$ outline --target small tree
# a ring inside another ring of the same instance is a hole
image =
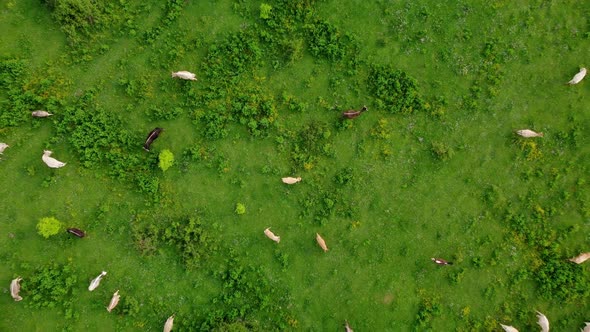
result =
[[[159,167],[164,171],[165,171],[173,165],[174,161],[174,157],[173,153],[169,150],[165,149],[160,152],[159,157]]]
[[[263,2],[260,6],[260,18],[264,19],[268,19],[270,17],[271,9],[272,11],[272,6],[268,4],[264,3]]]
[[[43,236],[45,238],[49,238],[50,236],[58,234],[63,227],[63,225],[60,221],[53,217],[47,217],[40,219],[37,225],[37,229],[39,234]]]

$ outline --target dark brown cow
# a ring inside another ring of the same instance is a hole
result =
[[[366,106],[364,106],[359,110],[348,110],[343,112],[342,115],[345,118],[349,119],[353,119],[361,115],[361,113],[366,111],[368,110]]]
[[[163,129],[158,127],[154,129],[149,133],[143,146],[144,150],[145,150],[149,152],[150,150],[150,146],[155,139],[159,137],[160,133],[164,130]]]
[[[441,265],[451,265],[454,263],[450,262],[449,262],[441,258],[432,258],[430,259],[436,263],[436,264]]]
[[[67,232],[76,236],[80,238],[86,237],[85,236],[85,232],[79,229],[75,228],[69,228],[68,227]]]

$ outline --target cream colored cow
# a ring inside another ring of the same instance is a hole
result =
[[[106,271],[102,271],[100,275],[99,275],[94,279],[91,282],[88,289],[89,291],[93,291],[95,289],[99,286],[101,280],[107,273]]]
[[[521,136],[526,138],[537,137],[542,137],[545,135],[541,132],[538,133],[529,129],[523,129],[521,130],[517,130],[516,133]]]
[[[169,317],[165,323],[163,330],[163,332],[169,332],[171,331],[173,327],[173,323],[175,314],[173,314],[173,315]]]
[[[19,297],[20,288],[20,284],[19,284],[22,279],[21,277],[16,277],[18,278],[14,279],[11,281],[10,290],[12,298],[16,301],[20,301],[23,299],[20,295]]]
[[[300,177],[284,177],[283,179],[282,177],[282,182],[286,184],[294,184],[299,182],[303,179]]]
[[[107,311],[110,312],[116,307],[118,303],[120,298],[119,291],[118,289],[113,295],[113,296],[107,308]]]
[[[328,251],[328,248],[326,244],[324,239],[318,234],[320,233],[316,233],[316,240],[320,247],[326,252]]]
[[[270,239],[278,243],[280,242],[280,236],[276,236],[271,230],[270,232],[270,227],[264,230],[264,234]]]
[[[586,260],[590,259],[590,252],[585,252],[587,253],[582,253],[579,255],[570,259],[569,260],[575,263],[580,264],[584,263]]]
[[[43,161],[48,167],[53,168],[60,168],[66,165],[66,163],[59,161],[49,156],[52,154],[52,151],[46,150],[44,150],[42,158]]]
[[[549,332],[549,322],[546,316],[538,311],[537,312],[538,323],[541,327],[541,332]]]
[[[173,72],[172,74],[172,78],[178,78],[186,80],[197,80],[197,79],[195,74],[187,71],[180,71],[176,72]]]

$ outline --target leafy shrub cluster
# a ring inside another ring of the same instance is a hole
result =
[[[22,285],[22,289],[27,295],[27,305],[33,308],[39,308],[46,307],[53,308],[61,305],[65,310],[65,318],[69,319],[74,316],[72,306],[73,288],[77,281],[77,274],[71,263],[63,264],[52,263],[41,267],[36,270],[31,277],[27,279],[23,279]]]
[[[174,163],[174,157],[173,153],[169,150],[165,149],[160,152],[159,157],[158,156],[159,161],[158,165],[162,171],[165,171],[171,167]]]
[[[144,33],[143,37],[144,41],[151,45],[153,45],[165,28],[169,27],[179,17],[183,10],[184,5],[186,5],[187,1],[181,0],[167,0],[164,6],[164,14],[161,18],[159,24],[151,28]]]
[[[378,107],[387,109],[390,113],[411,113],[424,110],[424,101],[418,90],[416,81],[401,70],[394,70],[390,65],[371,65],[368,81],[368,87],[370,92],[377,100]]]
[[[218,242],[205,225],[201,216],[199,215],[177,217],[171,216],[172,217],[157,215],[140,214],[136,216],[131,225],[134,242],[137,249],[144,255],[154,254],[162,244],[167,244],[179,250],[184,264],[189,269],[197,268],[218,249]]]
[[[581,266],[563,259],[552,252],[548,252],[543,258],[543,263],[539,269],[534,275],[535,279],[539,286],[540,294],[547,299],[556,301],[570,303],[577,300],[585,301],[590,295],[590,278]]]
[[[419,306],[414,327],[414,331],[423,331],[431,326],[431,320],[436,316],[440,315],[441,311],[441,307],[437,299],[436,299],[423,295],[422,301]]]
[[[344,35],[334,26],[327,22],[321,20],[317,20],[306,25],[306,29],[310,53],[314,56],[320,58],[325,58],[331,61],[340,61],[345,57],[349,48],[349,45],[353,43],[353,38],[349,35]]]
[[[289,296],[286,290],[277,282],[270,283],[260,268],[250,265],[244,265],[235,258],[231,258],[227,260],[225,268],[214,273],[215,277],[220,279],[223,284],[221,293],[213,299],[214,309],[210,311],[200,327],[201,330],[210,330],[224,326],[233,325],[238,322],[243,322],[237,325],[257,325],[252,323],[260,316],[263,320],[263,326],[268,330],[285,330],[293,322],[288,311],[289,305]]]
[[[278,116],[278,113],[275,107],[273,98],[270,96],[264,95],[258,87],[252,90],[239,91],[236,96],[232,99],[231,106],[232,117],[236,119],[241,124],[247,126],[248,130],[254,137],[267,136],[270,128]]]
[[[31,111],[38,109],[48,110],[52,113],[64,104],[64,92],[69,84],[63,79],[43,73],[38,73],[36,77],[31,78],[28,68],[29,64],[25,61],[11,58],[0,59],[0,128],[16,126],[31,118]]]
[[[235,82],[237,77],[243,73],[249,71],[257,65],[261,58],[263,53],[256,35],[248,30],[231,33],[227,37],[222,43],[212,45],[209,50],[204,62],[204,72],[210,80],[216,80],[220,83],[225,82]]]
[[[332,155],[332,146],[329,140],[331,136],[331,131],[326,123],[318,122],[312,122],[302,127],[297,133],[285,133],[291,136],[292,146],[292,150],[290,154],[292,160],[296,168],[301,168],[308,170],[312,169],[318,157],[322,155]]]

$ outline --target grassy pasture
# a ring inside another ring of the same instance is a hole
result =
[[[564,85],[585,63],[590,45],[590,7],[583,1],[356,1],[265,1],[272,9],[265,16],[258,1],[118,1],[102,5],[83,0],[11,1],[0,2],[0,141],[10,145],[1,157],[0,272],[2,287],[0,330],[45,331],[153,331],[161,329],[167,317],[176,314],[175,330],[257,331],[286,330],[320,331],[342,329],[346,319],[356,331],[501,331],[500,322],[524,330],[537,330],[535,310],[545,313],[555,331],[576,331],[589,319],[590,267],[567,262],[567,258],[590,250],[590,194],[588,183],[590,111],[583,98],[590,93],[588,80],[574,86]],[[35,231],[38,219],[50,216],[89,233],[81,240],[63,232],[45,240]],[[376,94],[374,76],[391,74],[388,69],[401,71],[411,79],[387,85],[390,96]],[[64,292],[55,300],[32,280],[55,263],[50,289]],[[40,161],[43,149],[53,150],[55,158],[68,162],[65,168],[50,170]],[[140,149],[146,134],[156,126],[165,128],[148,153]],[[166,148],[175,155],[175,164],[165,172],[158,168],[157,155]],[[21,303],[8,297],[10,279],[22,275]],[[366,105],[369,110],[353,121],[342,121],[340,112]],[[546,133],[544,138],[524,140],[513,132],[524,127]],[[60,5],[70,4],[91,12],[87,15],[60,16]],[[171,71],[188,70],[197,73],[197,82],[170,79]],[[392,107],[413,91],[419,100],[412,110]],[[97,290],[87,291],[88,283],[103,270],[109,272]],[[104,309],[117,288],[122,300],[111,314]],[[30,110],[47,109],[56,115],[46,119],[30,119]],[[282,176],[301,176],[304,181],[290,187],[279,182]],[[265,238],[262,232],[268,226],[282,239],[279,245]],[[315,232],[322,234],[330,250],[325,254],[315,243]],[[451,266],[436,266],[429,258],[442,257],[455,263]],[[415,87],[392,99],[394,86]],[[246,214],[235,214],[236,203],[245,204]],[[70,286],[59,284],[69,276]]]

